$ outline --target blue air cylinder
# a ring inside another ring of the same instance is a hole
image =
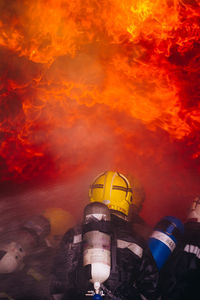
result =
[[[184,227],[181,221],[178,219],[172,216],[166,216],[158,222],[154,229],[154,230],[149,239],[149,240],[148,244],[155,261],[159,270],[163,267],[164,263],[166,262],[170,255],[174,250],[184,231]]]

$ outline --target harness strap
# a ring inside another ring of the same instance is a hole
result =
[[[117,245],[116,234],[114,231],[111,237],[111,274],[114,273],[112,274],[116,274],[118,273],[117,260]]]
[[[143,250],[140,246],[135,243],[129,242],[122,240],[117,240],[117,248],[118,248],[122,249],[127,248],[131,251],[136,255],[141,258],[143,254]]]
[[[82,240],[82,234],[76,234],[78,235],[74,235],[73,240],[73,244],[76,244],[81,242]]]
[[[135,243],[129,242],[122,240],[117,239],[117,243],[115,242],[116,240],[114,237],[112,240],[112,263],[115,263],[116,266],[116,262],[114,258],[115,257],[116,259],[116,248],[118,248],[122,249],[127,248],[131,251],[136,255],[141,258],[143,253],[143,251],[142,247],[141,247]],[[82,240],[82,234],[76,234],[78,235],[74,235],[73,240],[73,244],[76,244],[81,242]]]

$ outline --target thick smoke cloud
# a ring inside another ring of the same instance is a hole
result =
[[[24,216],[42,211],[47,207],[58,206],[70,211],[78,220],[88,199],[88,188],[94,177],[105,170],[117,170],[127,175],[136,176],[143,185],[146,192],[146,201],[141,213],[145,220],[153,224],[164,215],[174,215],[184,220],[193,197],[200,192],[200,156],[199,129],[200,125],[199,70],[199,7],[196,1],[134,1],[103,1],[45,1],[2,1],[0,8],[1,15],[0,30],[0,138],[1,142],[0,155],[1,195],[3,203],[11,208],[6,211],[19,211]]]

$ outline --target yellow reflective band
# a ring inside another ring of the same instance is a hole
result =
[[[15,300],[13,298],[8,295],[8,294],[4,292],[0,292],[0,298],[5,298],[5,297],[10,300]]]
[[[37,271],[32,268],[30,268],[27,272],[28,275],[32,276],[35,280],[40,281],[45,279],[45,277],[41,274],[37,272]]]

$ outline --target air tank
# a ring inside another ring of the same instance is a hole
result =
[[[154,229],[154,230],[149,239],[148,244],[155,261],[159,270],[163,267],[164,263],[166,262],[170,255],[174,250],[180,238],[184,231],[184,227],[181,221],[178,219],[172,216],[166,216],[158,222]]]
[[[110,223],[110,211],[106,205],[102,203],[97,202],[93,202],[86,206],[84,212],[83,240],[83,266],[89,269],[89,281],[93,283],[94,287],[94,292],[93,299],[101,299],[101,293],[102,295],[101,287],[101,283],[105,282],[108,278],[110,274],[111,266],[111,246]]]

